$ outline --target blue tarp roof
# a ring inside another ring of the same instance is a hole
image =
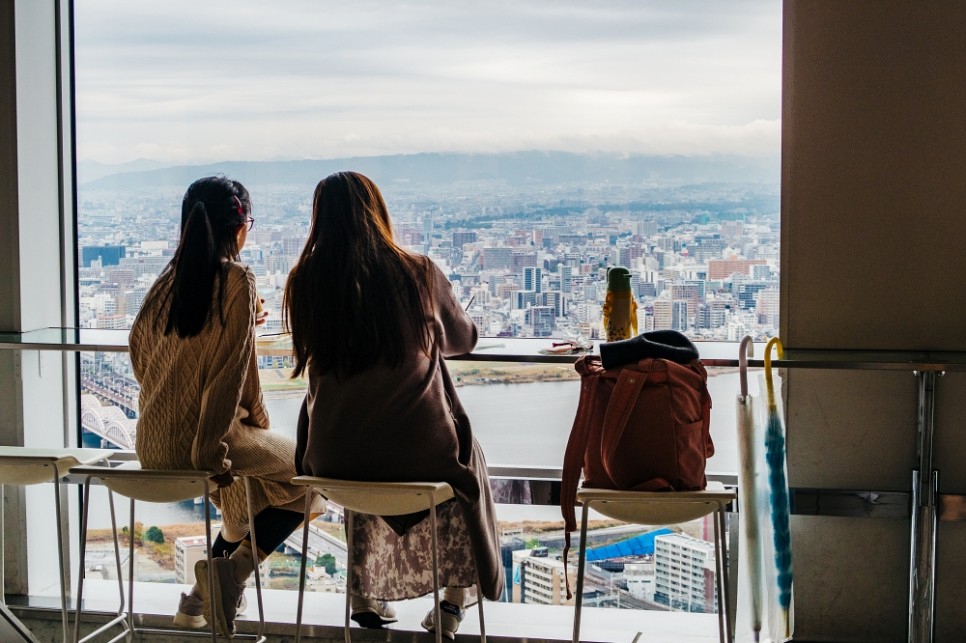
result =
[[[655,546],[654,541],[657,536],[673,533],[671,529],[663,528],[649,532],[615,543],[587,550],[585,559],[589,562],[629,556],[653,555]]]

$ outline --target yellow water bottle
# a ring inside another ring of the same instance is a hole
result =
[[[603,329],[605,341],[612,342],[631,338],[637,335],[637,310],[636,302],[631,292],[631,275],[628,269],[621,267],[613,267],[608,269],[607,276],[607,291],[603,311]]]

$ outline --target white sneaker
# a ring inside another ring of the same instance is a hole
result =
[[[457,605],[445,600],[440,601],[441,623],[441,635],[451,640],[455,640],[455,635],[464,616],[464,610]],[[435,632],[435,609],[431,609],[424,618],[421,624],[423,628],[430,632]]]
[[[198,629],[206,627],[208,623],[203,614],[204,608],[203,600],[191,593],[188,594],[182,593],[178,609],[173,619],[174,625],[181,627],[193,629]]]
[[[393,607],[385,601],[371,599],[353,594],[350,599],[352,613],[350,618],[364,628],[375,629],[381,628],[385,625],[397,622],[396,613]]]

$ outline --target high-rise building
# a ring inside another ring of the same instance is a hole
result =
[[[516,274],[520,274],[528,267],[537,267],[537,255],[535,251],[529,250],[525,250],[521,251],[513,251],[510,269]]]
[[[541,294],[542,305],[552,307],[556,317],[566,317],[569,312],[569,300],[564,294],[559,291],[548,291]]]
[[[475,242],[477,239],[477,232],[473,231],[457,231],[452,233],[452,243],[453,247],[462,249],[465,244]]]
[[[525,317],[525,321],[533,330],[533,336],[538,337],[550,337],[553,333],[556,318],[553,306],[532,306],[526,309]]]
[[[115,265],[119,265],[120,260],[124,258],[126,254],[126,246],[108,245],[102,246],[86,246],[81,249],[82,255],[82,265],[85,267],[90,267],[92,262],[99,261],[102,267]]]
[[[756,312],[759,324],[770,326],[777,328],[779,315],[779,288],[776,286],[771,286],[758,292],[756,307]]]
[[[688,301],[684,300],[672,300],[672,316],[671,329],[681,332],[686,332],[689,328],[689,310]]]
[[[533,291],[538,293],[542,292],[542,269],[534,266],[529,266],[523,268],[523,290]]]
[[[116,284],[121,287],[130,287],[135,281],[134,270],[127,267],[113,267],[105,270],[104,275],[105,281]]]
[[[305,245],[305,238],[301,237],[285,237],[282,241],[283,254],[297,257],[300,255]]]
[[[573,268],[569,265],[561,263],[558,267],[558,271],[560,276],[560,290],[564,293],[569,294],[572,292],[573,280]]]
[[[655,538],[655,579],[654,600],[675,610],[712,613],[717,611],[717,595],[715,578],[716,570],[714,544],[679,533],[659,536]]]
[[[195,582],[195,576],[194,569],[197,562],[205,558],[206,542],[205,536],[187,536],[175,538],[175,582],[182,584],[190,585]]]
[[[652,304],[653,310],[653,329],[668,329],[672,328],[672,300],[666,295],[656,298]]]
[[[708,278],[712,280],[723,279],[729,278],[732,274],[737,273],[743,275],[750,275],[751,266],[758,265],[762,265],[768,263],[763,259],[741,259],[732,258],[726,259],[708,260]]]
[[[576,582],[576,565],[566,565],[562,561],[548,557],[545,548],[538,548],[533,550],[521,550],[513,552],[513,602],[549,605],[558,605],[573,604],[573,599],[566,599],[565,574],[569,574],[572,587]]]
[[[162,254],[149,256],[127,257],[121,259],[119,265],[120,267],[132,269],[135,281],[139,280],[143,278],[147,278],[153,281],[161,272],[171,259],[171,255],[163,252]]]
[[[513,262],[513,249],[509,247],[497,246],[489,246],[483,248],[482,261],[482,267],[487,270],[506,270],[510,269]]]
[[[697,283],[693,281],[685,281],[672,284],[670,290],[672,300],[682,300],[687,302],[688,310],[688,316],[692,317],[697,314],[698,305],[704,300],[704,290],[703,283]]]
[[[106,315],[97,315],[97,329],[122,330],[129,327],[128,318],[126,314],[106,314]]]
[[[514,299],[513,308],[515,309],[524,310],[539,304],[538,293],[531,290],[517,290],[514,294]]]
[[[645,237],[653,236],[658,233],[658,225],[656,221],[652,220],[639,221],[636,227],[638,235]]]

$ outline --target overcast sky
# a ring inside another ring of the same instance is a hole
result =
[[[534,149],[687,155],[717,153],[777,155],[779,142],[781,3],[776,0],[637,0],[617,1],[525,0],[371,1],[349,0],[166,0],[162,2],[84,0],[75,4],[78,158],[113,163],[146,158],[176,163],[341,157],[433,151],[491,152]]]

